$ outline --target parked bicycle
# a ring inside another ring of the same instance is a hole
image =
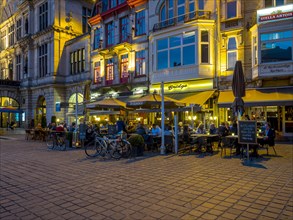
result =
[[[65,139],[65,132],[58,132],[52,131],[51,133],[50,131],[46,138],[46,142],[48,149],[55,150],[62,150],[62,151],[66,150]]]
[[[131,153],[131,145],[127,140],[123,139],[119,136],[108,136],[110,137],[104,136],[103,137],[99,134],[95,132],[95,138],[91,141],[85,146],[85,152],[87,156],[91,157],[95,157],[99,156],[106,157],[107,155],[115,159],[119,159],[122,157],[130,157]]]

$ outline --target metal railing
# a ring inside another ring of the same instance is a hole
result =
[[[211,15],[211,12],[209,11],[200,10],[191,12],[175,17],[171,18],[155,24],[153,28],[154,33],[156,31],[157,31],[173,26],[177,25],[175,24],[186,23],[195,20],[202,19],[206,19],[206,20],[210,19]]]
[[[20,85],[20,81],[16,81],[7,79],[0,79],[0,86],[10,86],[19,87]]]

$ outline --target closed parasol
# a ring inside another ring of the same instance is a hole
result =
[[[241,61],[236,61],[236,62],[233,75],[232,83],[232,87],[233,93],[235,98],[233,103],[232,106],[233,111],[235,115],[238,115],[238,117],[242,116],[244,112],[244,102],[242,98],[243,97],[245,96],[245,82],[243,70]]]

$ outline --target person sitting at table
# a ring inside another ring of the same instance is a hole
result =
[[[142,124],[140,122],[138,125],[135,133],[138,134],[142,135],[142,136],[146,134],[146,132]]]
[[[218,133],[220,137],[228,136],[229,135],[229,131],[225,125],[225,122],[222,122],[219,127],[218,129]]]
[[[151,134],[155,136],[160,136],[161,134],[161,129],[158,125],[154,124],[153,125],[151,130]]]
[[[172,127],[166,124],[164,127],[164,135],[169,135],[174,136],[172,129]]]
[[[34,128],[37,130],[41,130],[42,128],[41,123],[38,123],[36,127]]]
[[[196,133],[199,134],[205,134],[206,133],[204,128],[204,124],[202,123],[200,123],[197,128]]]
[[[233,134],[237,135],[238,133],[238,128],[237,121],[235,120],[230,128],[230,133]]]
[[[211,123],[210,126],[209,133],[212,134],[217,134],[218,132],[218,131],[214,123]]]
[[[263,140],[260,141],[260,145],[263,147],[266,143],[267,144],[270,146],[274,146],[275,144],[275,140],[274,142],[275,137],[275,133],[274,129],[271,128],[271,124],[270,123],[266,123],[265,126],[265,128]]]

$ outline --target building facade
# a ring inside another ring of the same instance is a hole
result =
[[[1,8],[2,14],[0,27],[1,39],[0,65],[1,73],[1,126],[4,127],[7,122],[14,121],[28,125],[33,118],[35,123],[40,122],[44,124],[51,121],[52,115],[61,121],[65,119],[67,108],[59,108],[59,104],[66,103],[62,106],[68,107],[68,100],[72,93],[79,93],[84,94],[84,86],[90,78],[89,73],[89,64],[85,62],[85,59],[89,60],[87,44],[78,52],[74,58],[74,62],[78,62],[79,68],[74,72],[66,71],[66,65],[63,64],[67,58],[66,51],[63,47],[67,41],[89,32],[89,27],[87,20],[91,15],[92,5],[92,1],[43,0],[39,1],[31,0],[7,0],[2,2]],[[78,88],[73,90],[72,85]]]

